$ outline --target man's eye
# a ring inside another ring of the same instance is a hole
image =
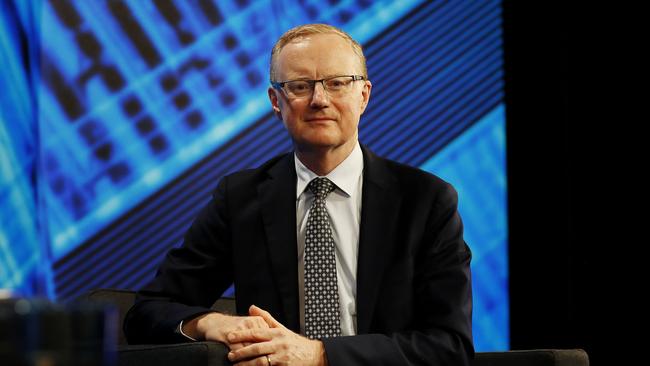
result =
[[[342,90],[346,88],[351,82],[351,80],[347,78],[336,78],[338,79],[333,79],[328,81],[327,84],[328,89],[333,90]]]
[[[345,81],[343,80],[331,80],[327,83],[329,88],[339,88],[344,86],[345,85]]]
[[[304,91],[309,89],[309,85],[310,84],[301,82],[299,83],[293,83],[289,84],[289,86],[290,90],[295,91]]]

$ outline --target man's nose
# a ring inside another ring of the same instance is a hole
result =
[[[316,82],[314,85],[314,89],[312,94],[311,103],[311,107],[320,107],[327,106],[329,102],[329,97],[326,91],[322,82]]]

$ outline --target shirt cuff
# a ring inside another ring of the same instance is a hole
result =
[[[176,330],[177,333],[180,334],[186,338],[192,341],[197,341],[196,339],[184,333],[182,329],[183,323],[183,319],[179,324]]]

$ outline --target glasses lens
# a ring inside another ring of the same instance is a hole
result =
[[[284,83],[284,89],[290,96],[299,98],[303,97],[307,97],[311,95],[316,82],[320,82],[321,81],[309,80],[296,80],[294,81],[289,81]],[[336,95],[342,95],[348,91],[355,78],[351,76],[339,76],[323,80],[323,85],[325,89],[331,96]]]
[[[346,76],[340,76],[342,77],[337,77],[325,80],[325,86],[329,92],[340,92],[346,90],[352,82],[352,77]]]
[[[297,80],[299,81],[291,81],[286,83],[285,86],[287,92],[297,97],[305,96],[311,93],[311,86],[309,81]]]

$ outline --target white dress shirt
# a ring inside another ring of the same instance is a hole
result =
[[[342,335],[356,335],[356,282],[362,195],[363,173],[363,155],[358,141],[351,154],[332,171],[325,176],[336,185],[336,189],[328,195],[326,202],[326,208],[330,218],[335,249],[338,289],[339,295]],[[296,213],[298,252],[298,268],[300,327],[302,335],[305,329],[304,288],[304,255],[306,228],[308,213],[314,199],[314,195],[307,187],[312,180],[319,176],[311,171],[294,155],[295,166],[297,175],[296,200]]]

